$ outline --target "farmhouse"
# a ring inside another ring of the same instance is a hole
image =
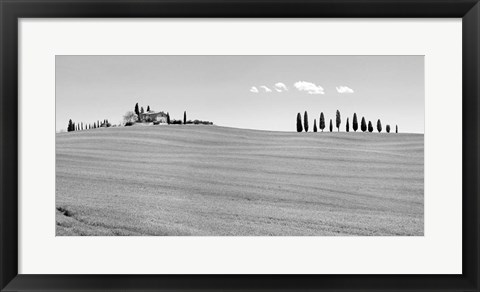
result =
[[[149,112],[140,113],[140,120],[143,122],[155,122],[166,123],[167,121],[167,115],[163,111],[159,112],[151,111],[147,111]]]

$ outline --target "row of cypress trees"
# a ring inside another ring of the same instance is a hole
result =
[[[111,125],[106,118],[102,123],[98,120],[92,124],[82,123],[84,122],[76,123],[74,122],[70,119],[68,123],[67,130],[68,132],[85,130],[98,128],[102,126],[106,127],[110,127]]]
[[[301,113],[297,113],[296,127],[298,133],[303,131],[308,132],[309,128],[308,117],[307,111],[304,112],[303,126]],[[362,132],[373,132],[374,130],[373,126],[371,121],[369,121],[367,126],[366,120],[363,116],[361,120],[360,128]],[[319,129],[323,132],[325,128],[325,117],[322,111],[319,118]],[[340,130],[341,120],[341,115],[339,109],[336,112],[336,127],[338,132]],[[355,133],[358,129],[358,122],[357,115],[358,114],[354,113],[353,118],[352,128]],[[377,121],[377,130],[379,133],[383,130],[381,121],[379,118]],[[347,118],[346,123],[346,132],[350,132],[350,127],[349,118]],[[314,119],[313,132],[318,132],[316,119]],[[329,129],[331,133],[333,130],[333,122],[330,118]],[[390,125],[386,125],[386,132],[390,133],[391,130]],[[398,133],[398,124],[395,127],[395,133]]]

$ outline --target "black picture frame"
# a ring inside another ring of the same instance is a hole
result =
[[[282,0],[174,0],[116,0],[111,1],[71,0],[0,0],[1,34],[1,97],[0,157],[1,165],[0,184],[1,188],[0,203],[1,207],[0,236],[0,291],[77,291],[122,290],[126,291],[157,290],[167,291],[194,290],[302,291],[479,291],[479,208],[479,186],[477,182],[479,162],[479,51],[480,7],[477,0]],[[284,17],[395,18],[462,18],[463,74],[463,128],[462,132],[463,178],[463,241],[462,246],[463,274],[459,275],[32,275],[18,274],[18,105],[18,19],[23,18],[61,18],[83,17],[93,18],[144,17],[238,17],[245,18],[268,17]]]

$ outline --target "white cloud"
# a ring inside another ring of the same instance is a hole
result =
[[[350,88],[346,86],[338,86],[340,87],[336,87],[337,92],[340,93],[354,93],[353,89]]]
[[[279,82],[275,84],[275,87],[274,87],[277,92],[288,91],[288,90],[287,86],[283,83],[281,82]]]
[[[258,87],[253,86],[250,88],[250,92],[254,93],[258,93],[259,92],[257,88]]]
[[[294,85],[297,90],[301,91],[305,91],[309,94],[324,94],[324,89],[320,86],[310,82],[303,81],[299,81],[294,84]]]
[[[259,87],[265,90],[265,92],[270,93],[268,92],[272,92],[272,90],[266,86],[263,85]]]

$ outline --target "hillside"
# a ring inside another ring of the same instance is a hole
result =
[[[127,127],[100,129],[56,134],[56,235],[330,235],[423,235],[424,215],[424,136],[419,134],[337,133],[294,133],[261,131],[197,125]]]

